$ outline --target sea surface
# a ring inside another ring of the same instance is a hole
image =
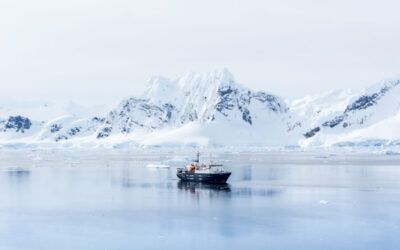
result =
[[[86,151],[56,150],[9,150],[0,152],[0,249],[238,249],[400,249],[400,155],[356,153],[276,152],[207,152],[202,155],[205,161],[213,160],[224,164],[233,173],[227,185],[216,185],[179,182],[175,174],[177,167],[181,167],[196,152],[159,152],[155,151],[130,152],[99,150]]]

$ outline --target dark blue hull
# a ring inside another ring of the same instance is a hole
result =
[[[207,174],[203,173],[183,172],[178,172],[177,175],[182,181],[200,182],[209,183],[226,183],[227,180],[231,174],[230,172],[222,173],[217,173]]]

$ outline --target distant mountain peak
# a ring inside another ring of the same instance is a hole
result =
[[[211,74],[222,83],[225,84],[231,84],[235,83],[235,80],[233,75],[227,68],[223,68],[223,69],[213,71]]]
[[[5,108],[0,110],[0,141],[13,143],[27,140],[31,144],[34,140],[58,143],[69,142],[109,143],[113,144],[127,141],[136,145],[150,143],[167,143],[171,145],[178,141],[188,143],[208,143],[208,145],[261,145],[292,145],[333,144],[349,138],[358,139],[361,134],[371,142],[376,134],[368,132],[371,127],[375,127],[379,138],[398,138],[400,144],[398,129],[400,125],[400,79],[391,79],[383,81],[357,93],[350,91],[336,91],[305,97],[287,104],[281,97],[262,91],[255,91],[236,82],[234,76],[225,68],[205,73],[190,72],[173,81],[161,76],[154,76],[149,79],[147,87],[142,95],[125,98],[106,113],[99,113],[95,110],[84,110],[81,106],[71,103],[54,111],[55,105],[39,106],[26,110],[19,109],[12,112]],[[49,119],[37,119],[30,110],[49,115]]]

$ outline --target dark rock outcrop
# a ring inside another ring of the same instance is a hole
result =
[[[313,137],[316,133],[320,131],[320,127],[317,127],[304,134],[304,137],[307,138]]]
[[[32,123],[29,118],[28,118],[21,116],[10,116],[7,121],[4,127],[5,132],[6,131],[11,129],[17,131],[15,132],[19,132],[24,133],[26,129],[27,130],[30,129],[32,125]]]

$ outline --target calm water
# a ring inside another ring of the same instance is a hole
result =
[[[144,154],[116,152],[61,152],[9,151],[0,153],[0,249],[257,249],[400,249],[400,157],[380,155],[317,155],[310,153],[275,153],[219,154],[214,156],[224,160],[224,164],[233,172],[228,185],[215,185],[180,183],[175,175],[175,169],[190,155],[148,153]],[[154,168],[158,163],[167,164],[169,168]]]

